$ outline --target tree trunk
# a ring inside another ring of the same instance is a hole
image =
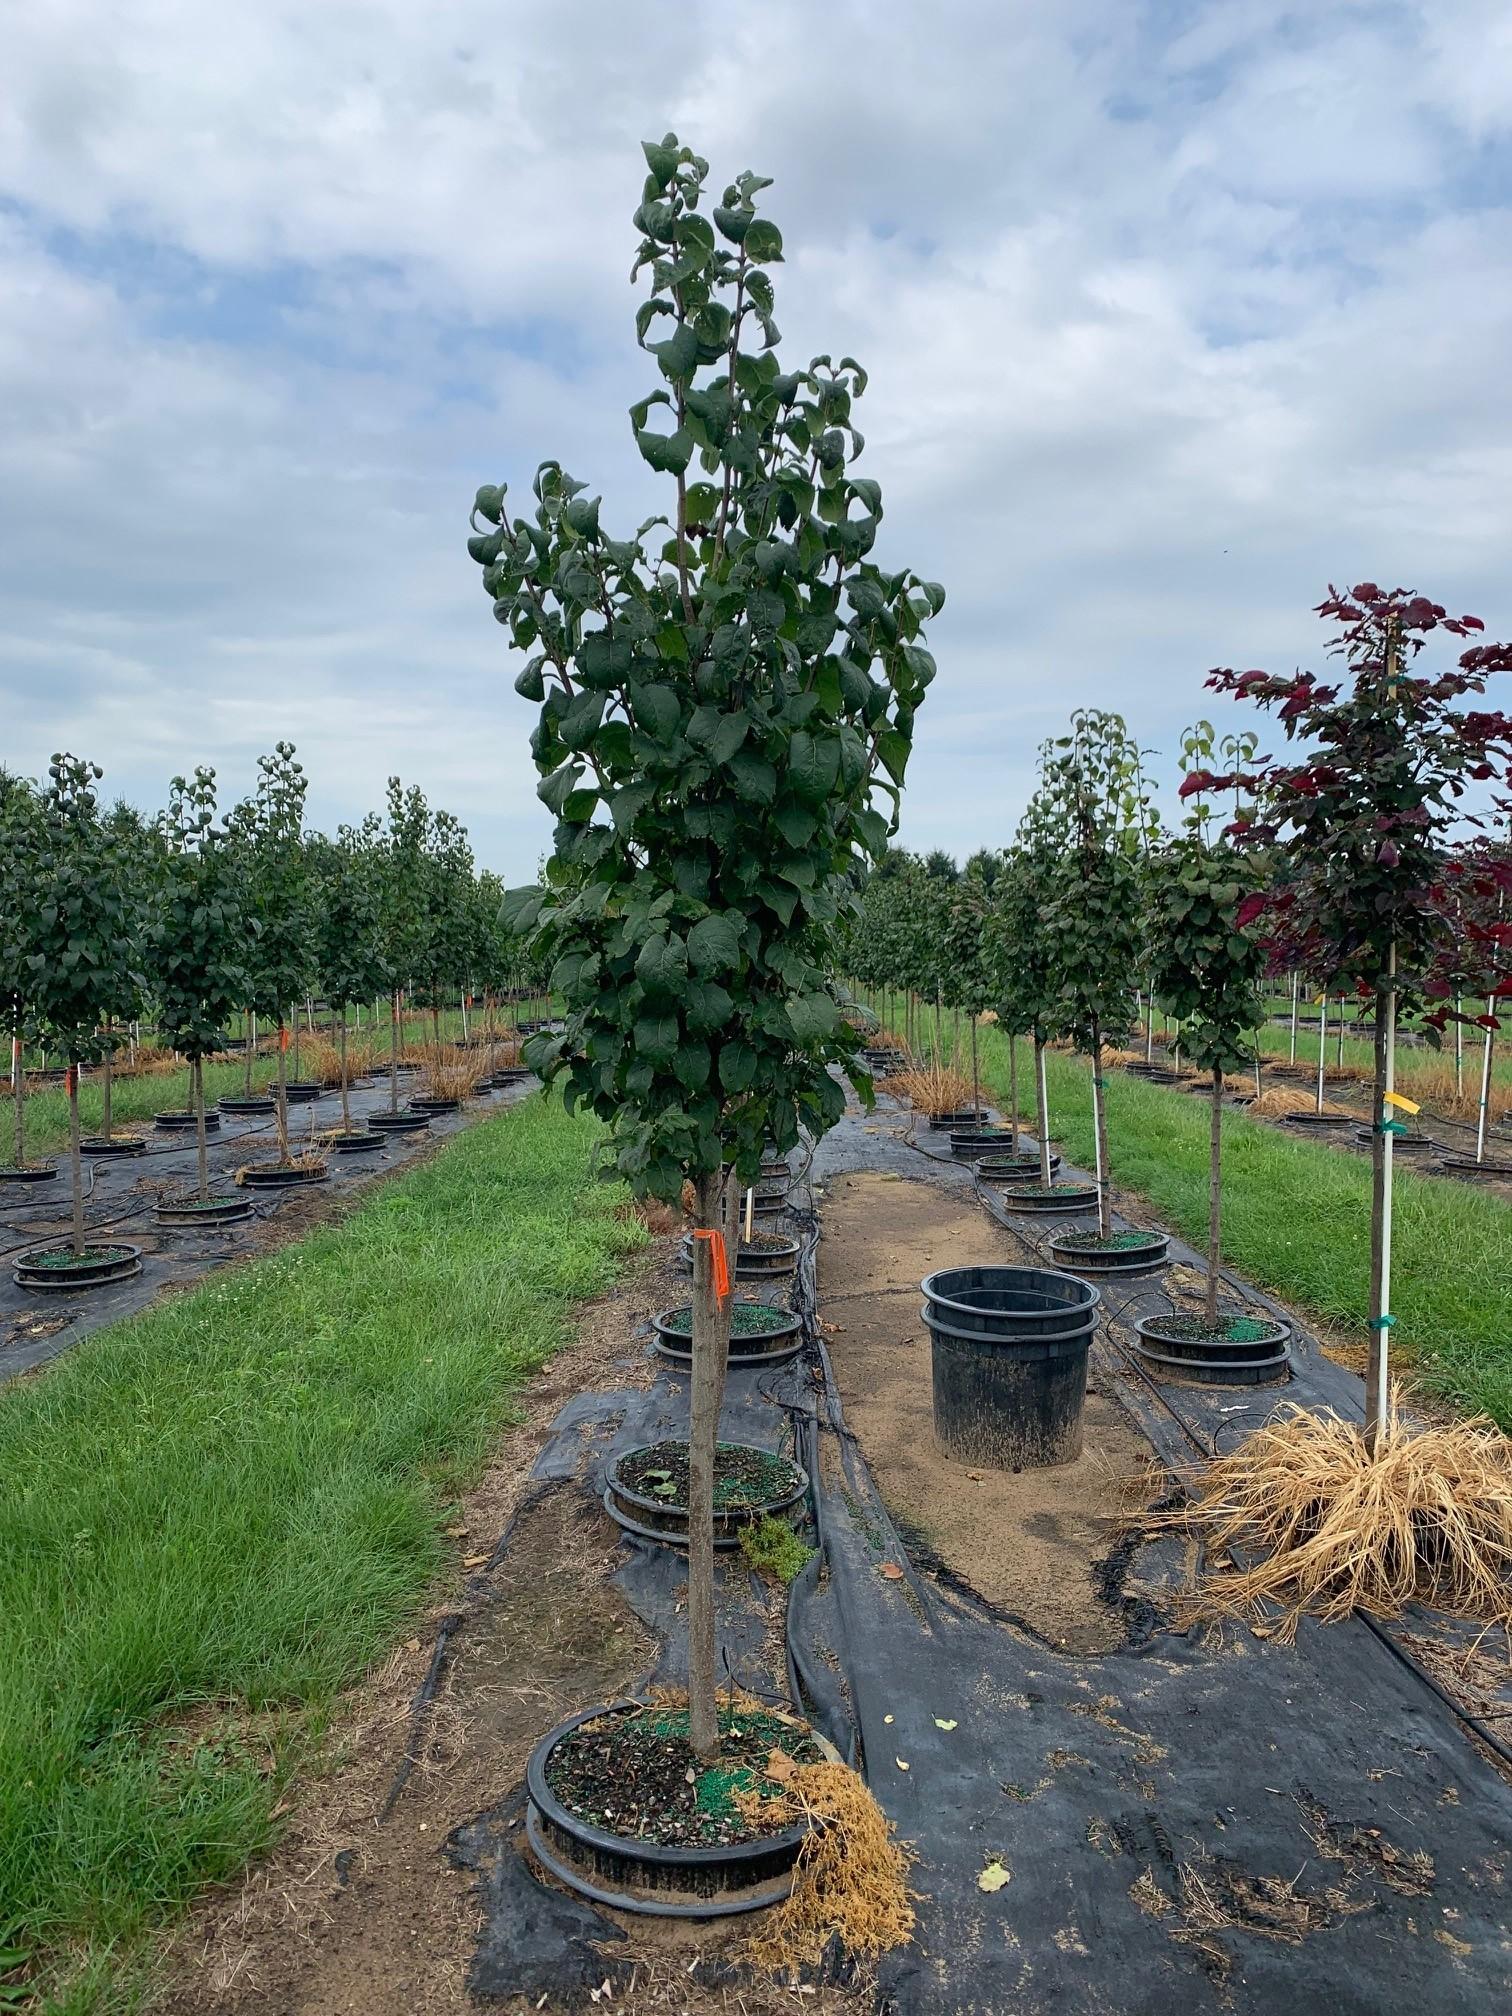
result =
[[[1045,1045],[1037,1030],[1034,1035],[1034,1050],[1037,1118],[1042,1182],[1048,1190],[1052,1180],[1051,1167],[1048,1104],[1045,1064]]]
[[[1320,1000],[1319,1055],[1316,1091],[1316,1113],[1322,1115],[1325,1099],[1326,1047],[1327,1009],[1327,992],[1325,987]]]
[[[1111,1236],[1111,1212],[1109,1195],[1107,1129],[1102,1072],[1102,1036],[1099,1022],[1094,1019],[1092,1026],[1092,1081],[1099,1233],[1105,1239]]]
[[[22,1066],[22,1053],[19,1035],[12,1038],[12,1082],[14,1150],[14,1167],[25,1168],[24,1083],[24,1072]]]
[[[390,1111],[398,1113],[398,1067],[400,1046],[399,995],[396,989],[390,997],[391,1041],[390,1072]]]
[[[970,1044],[972,1076],[972,1091],[973,1127],[982,1125],[979,1089],[978,1037],[976,1016],[973,1011],[969,1016]]]
[[[351,1133],[351,1124],[347,1062],[348,1032],[345,1004],[340,1006],[338,1026],[339,1062],[341,1084],[342,1128],[344,1133]]]
[[[253,1073],[253,1062],[255,1050],[255,1019],[250,1008],[245,1012],[244,1025],[245,1091],[247,1098],[252,1097]]]
[[[71,1247],[75,1257],[82,1257],[84,1250],[84,1203],[82,1177],[78,1086],[79,1074],[77,1061],[70,1059],[66,1072],[69,1107],[69,1135],[72,1212]]]
[[[1389,1395],[1388,1377],[1391,1256],[1391,1193],[1393,1136],[1384,1130],[1393,1115],[1387,1096],[1394,1088],[1395,946],[1391,955],[1391,981],[1376,990],[1375,1071],[1373,1106],[1371,1239],[1370,1244],[1370,1349],[1366,1372],[1364,1436],[1367,1452],[1374,1457]]]
[[[107,1140],[111,1137],[113,1126],[113,1049],[107,1042],[102,1061],[102,1133]],[[104,1021],[104,1029],[108,1040],[112,1033],[112,1018],[107,1016]]]
[[[1212,1076],[1210,1127],[1209,1191],[1209,1214],[1207,1268],[1208,1272],[1205,1316],[1211,1331],[1216,1334],[1218,1322],[1218,1301],[1221,1258],[1222,1106],[1224,1075],[1221,1066],[1214,1066]]]
[[[435,1005],[435,997],[433,996],[432,1014],[433,1036],[433,1046],[437,1062],[439,1063],[442,1045],[439,1006]]]
[[[1297,1050],[1298,1011],[1300,984],[1300,973],[1294,972],[1292,979],[1292,990],[1289,1061],[1295,1065]]]
[[[193,1104],[196,1122],[198,1193],[201,1202],[209,1202],[209,1182],[206,1117],[202,1057],[195,1055],[190,1066]]]
[[[1017,1033],[1010,1033],[1008,1038],[1010,1073],[1010,1125],[1011,1135],[1010,1151],[1015,1157],[1019,1150],[1019,1109],[1017,1067]]]
[[[960,1055],[960,1006],[954,1005],[952,1012],[952,1031],[953,1029],[951,1064],[953,1069],[957,1066]]]
[[[716,1293],[713,1238],[693,1237],[692,1370],[689,1433],[688,1666],[691,1747],[701,1760],[712,1759],[718,1747],[713,1521],[714,1459],[727,1358],[730,1304]],[[725,1197],[721,1171],[702,1175],[696,1180],[695,1232],[711,1232],[723,1238]],[[735,1255],[727,1250],[729,1271],[733,1276]]]
[[[293,1074],[296,1082],[299,1078],[300,1064],[300,1034],[298,1005],[296,1002],[293,1015],[292,1046]]]
[[[933,1061],[937,1069],[944,1069],[942,1021],[942,1002],[938,984],[935,991],[934,1012],[934,1056]]]
[[[1494,1038],[1492,1028],[1486,1027],[1484,1041],[1476,1140],[1476,1163],[1483,1161],[1489,1117],[1489,1094],[1491,1085]],[[1488,1018],[1495,1014],[1496,996],[1488,996],[1486,1010]]]
[[[280,1015],[277,1034],[277,1067],[275,1099],[279,1162],[285,1166],[290,1162],[287,1096],[287,1049],[289,1037],[287,1028]]]

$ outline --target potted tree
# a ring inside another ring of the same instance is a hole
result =
[[[14,1270],[17,1284],[34,1289],[72,1289],[120,1279],[141,1272],[141,1248],[121,1241],[86,1243],[79,1110],[79,1068],[85,1062],[97,1062],[110,1039],[103,1031],[104,1018],[144,983],[129,963],[136,945],[119,871],[119,856],[104,828],[93,787],[103,773],[93,764],[66,753],[54,757],[41,800],[35,871],[25,932],[32,947],[28,957],[34,975],[33,1010],[40,1037],[66,1059],[72,1211],[71,1234],[67,1244],[36,1247],[19,1258]]]
[[[1153,855],[1146,870],[1150,971],[1155,992],[1181,1023],[1188,1061],[1210,1073],[1207,1272],[1203,1310],[1140,1319],[1135,1325],[1148,1358],[1178,1375],[1217,1382],[1250,1383],[1286,1375],[1288,1324],[1221,1305],[1222,1150],[1225,1078],[1254,1062],[1253,1034],[1261,1018],[1260,990],[1267,970],[1267,953],[1254,927],[1264,867],[1263,857],[1242,844],[1243,830],[1253,821],[1236,788],[1233,825],[1215,834],[1215,812],[1207,781],[1215,749],[1212,725],[1201,721],[1184,737],[1181,800],[1188,808],[1184,828]]]
[[[1344,662],[1341,682],[1326,685],[1310,672],[1284,677],[1220,668],[1209,675],[1209,686],[1274,710],[1297,753],[1266,768],[1255,780],[1265,801],[1248,834],[1267,846],[1274,867],[1268,900],[1274,931],[1296,965],[1346,976],[1372,1003],[1375,1020],[1369,1325],[1373,1335],[1365,1391],[1365,1446],[1373,1455],[1389,1412],[1392,1152],[1408,1103],[1395,1090],[1396,1032],[1400,1016],[1417,1014],[1441,1027],[1449,1011],[1441,1006],[1424,1013],[1442,926],[1435,895],[1459,801],[1471,782],[1504,773],[1512,748],[1512,726],[1503,714],[1464,706],[1493,673],[1512,669],[1512,646],[1467,644],[1456,666],[1422,677],[1411,668],[1436,629],[1463,639],[1485,627],[1476,617],[1453,618],[1427,597],[1365,581],[1345,594],[1331,587],[1317,613],[1337,627],[1329,649]]]
[[[977,869],[969,869],[950,887],[943,932],[944,1000],[953,1010],[967,1014],[971,1078],[970,1118],[964,1127],[951,1130],[952,1151],[967,1159],[977,1159],[1012,1138],[1004,1129],[987,1127],[981,1096],[978,1017],[990,1004],[992,991],[984,940],[990,902],[983,874]]]
[[[652,282],[636,324],[661,380],[630,412],[639,453],[667,482],[666,538],[615,537],[601,521],[601,502],[553,461],[538,468],[530,506],[517,517],[501,484],[477,492],[471,548],[497,621],[526,660],[515,687],[540,710],[532,744],[542,800],[557,819],[545,885],[511,895],[508,921],[537,930],[565,1022],[526,1045],[528,1061],[611,1128],[607,1168],[640,1195],[672,1200],[694,1185],[691,1411],[686,1463],[690,1804],[722,1758],[743,1769],[736,1718],[716,1700],[713,1493],[723,1454],[717,1435],[730,1321],[730,1255],[739,1187],[757,1181],[765,1142],[790,1150],[802,1124],[820,1134],[842,1115],[843,1093],[828,1068],[851,1054],[824,965],[854,853],[882,855],[895,811],[916,712],[936,669],[920,638],[944,591],[869,558],[881,520],[881,488],[849,470],[860,445],[852,414],[866,375],[850,358],[784,373],[775,353],[771,267],[781,256],[781,234],[755,207],[762,178],[744,174],[708,209],[705,164],[671,137],[649,145],[636,270]],[[551,1732],[531,1762],[532,1827],[551,1855],[630,1855],[648,1882],[668,1815],[646,1812],[642,1842],[588,1827],[563,1795],[576,1742],[572,1728]],[[608,1769],[645,1735],[644,1717],[589,1716]],[[774,1844],[756,1835],[714,1857],[741,1882]],[[790,1836],[775,1851],[790,1864],[799,1840]]]
[[[314,850],[314,963],[317,982],[336,1019],[342,1126],[328,1144],[342,1154],[372,1152],[382,1147],[382,1132],[353,1129],[350,1103],[349,1018],[353,1004],[372,999],[389,988],[390,972],[384,955],[386,934],[382,910],[382,836],[376,815],[371,815],[360,828],[342,826],[335,841],[326,841]]]
[[[25,1050],[36,1035],[35,1002],[38,914],[35,895],[43,829],[39,797],[31,783],[0,769],[0,1000],[10,1041],[13,1161],[0,1170],[0,1182],[35,1185],[57,1180],[56,1163],[27,1163],[25,1141]]]
[[[1481,1028],[1481,1050],[1473,1157],[1446,1154],[1438,1166],[1459,1175],[1505,1177],[1512,1174],[1512,1165],[1486,1155],[1491,1109],[1493,1057],[1500,1028],[1499,1001],[1512,990],[1512,856],[1504,837],[1479,836],[1454,849],[1446,861],[1436,898],[1443,925],[1438,954],[1423,993],[1455,1022],[1457,1091],[1462,1074],[1462,1036],[1465,1025]],[[1485,1001],[1484,1011],[1467,1017],[1461,1005],[1466,996]]]
[[[424,794],[413,785],[407,792],[398,777],[388,778],[388,816],[381,857],[381,955],[387,968],[390,1031],[389,1104],[387,1111],[369,1114],[369,1127],[384,1134],[422,1131],[430,1124],[425,1114],[399,1108],[399,1077],[402,1067],[402,1006],[405,987],[426,964],[427,843],[432,818]]]
[[[1041,915],[1062,1029],[1090,1065],[1098,1223],[1095,1231],[1060,1233],[1049,1249],[1057,1264],[1103,1275],[1142,1272],[1165,1261],[1168,1242],[1162,1234],[1115,1231],[1112,1224],[1103,1051],[1109,1037],[1122,1042],[1132,1024],[1142,944],[1139,893],[1140,863],[1151,825],[1138,752],[1118,714],[1080,709],[1072,718],[1071,734],[1042,751],[1042,782],[1037,796],[1048,897]]]
[[[312,968],[312,902],[303,830],[306,777],[290,743],[280,742],[271,756],[259,757],[259,785],[242,821],[250,837],[248,903],[259,924],[258,936],[247,947],[252,973],[252,998],[258,1013],[272,1020],[276,1033],[275,1113],[278,1153],[276,1162],[249,1164],[241,1170],[238,1181],[253,1187],[284,1188],[327,1180],[327,1160],[312,1148],[296,1157],[290,1148],[288,1080],[289,1014],[307,994]]]
[[[257,922],[247,911],[240,861],[223,828],[216,825],[215,771],[200,767],[192,782],[175,776],[162,823],[162,872],[147,939],[153,989],[162,1033],[189,1065],[191,1107],[196,1125],[197,1177],[194,1193],[163,1199],[156,1212],[161,1223],[196,1226],[233,1222],[250,1215],[250,1200],[238,1192],[212,1194],[209,1177],[203,1060],[221,1047],[227,1022],[248,994],[243,948],[256,937]]]
[[[472,852],[465,830],[451,813],[438,809],[430,823],[425,860],[424,887],[423,961],[416,971],[418,1003],[431,1012],[431,1055],[423,1079],[424,1090],[410,1102],[417,1111],[432,1114],[457,1111],[466,1095],[476,1087],[477,1072],[463,1062],[449,1061],[442,1030],[441,1014],[453,999],[464,1000],[473,965],[475,938],[475,878]]]

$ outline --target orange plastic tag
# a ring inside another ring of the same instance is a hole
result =
[[[286,1053],[290,1045],[290,1033],[287,1025],[280,1025],[279,1034],[279,1051]]]
[[[72,1098],[78,1087],[78,1069],[76,1065],[70,1064],[65,1071],[65,1093]]]
[[[727,1252],[723,1232],[717,1228],[695,1229],[693,1236],[695,1240],[706,1240],[710,1242],[714,1285],[717,1298],[722,1302],[728,1299],[731,1291]]]

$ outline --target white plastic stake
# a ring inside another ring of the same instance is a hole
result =
[[[754,1187],[748,1187],[746,1192],[745,1207],[744,1237],[747,1244],[751,1242],[753,1229],[754,1197]]]
[[[1316,1111],[1320,1116],[1323,1112],[1326,1057],[1327,1011],[1328,1003],[1326,987],[1320,1001],[1319,1050],[1316,1103]]]
[[[1491,1079],[1493,1044],[1493,1031],[1488,1027],[1485,1031],[1476,1140],[1476,1163],[1483,1161],[1488,1122],[1489,1094]],[[1489,1017],[1495,1014],[1495,995],[1487,998],[1486,1012]]]
[[[1380,1312],[1383,1318],[1391,1314],[1391,1287],[1394,1147],[1395,1133],[1387,1130],[1383,1140],[1384,1206],[1381,1242]],[[1386,999],[1385,1092],[1382,1119],[1394,1119],[1396,1108],[1390,1103],[1395,1090],[1396,1002],[1395,983],[1397,958],[1396,943],[1392,940],[1388,964],[1389,981]],[[1384,1322],[1376,1334],[1379,1374],[1378,1390],[1383,1420],[1389,1407],[1390,1388],[1388,1383],[1389,1329]]]
[[[1290,1032],[1290,1046],[1289,1061],[1295,1065],[1297,1052],[1298,1015],[1300,982],[1300,972],[1294,972],[1292,978],[1292,990]]]

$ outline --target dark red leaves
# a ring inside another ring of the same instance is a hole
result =
[[[1212,789],[1215,780],[1210,772],[1199,770],[1191,772],[1184,778],[1178,793],[1179,798],[1184,801],[1200,792]]]
[[[1263,914],[1269,905],[1270,899],[1266,893],[1260,892],[1245,897],[1238,905],[1235,914],[1236,928],[1242,930]]]

